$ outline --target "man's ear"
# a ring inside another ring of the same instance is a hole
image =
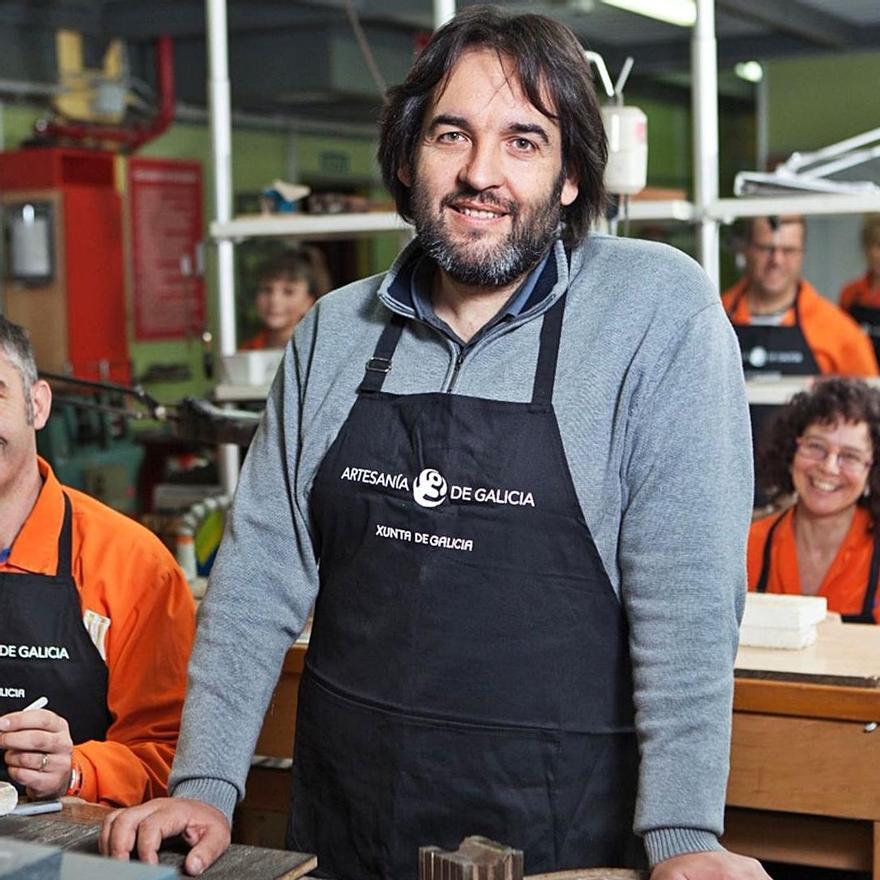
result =
[[[43,428],[48,420],[51,411],[52,395],[51,389],[48,383],[44,380],[38,379],[32,387],[30,392],[34,416],[34,426],[35,430],[39,430]]]
[[[575,200],[579,193],[579,184],[577,178],[568,176],[565,180],[560,197],[560,201],[563,206],[570,206]]]
[[[402,184],[408,188],[411,188],[412,184],[411,170],[408,164],[399,166],[397,173],[397,178]]]

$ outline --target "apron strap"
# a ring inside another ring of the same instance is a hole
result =
[[[866,590],[861,612],[854,615],[842,615],[842,621],[850,623],[856,623],[875,624],[874,607],[876,602],[878,583],[878,577],[880,577],[880,537],[875,535],[874,545]]]
[[[795,324],[799,329],[801,326],[800,303],[801,298],[802,282],[799,280],[795,296],[792,306],[794,310],[795,320]]]
[[[532,404],[543,408],[551,405],[556,372],[561,332],[567,295],[563,293],[544,315],[540,335],[540,345],[533,387]]]
[[[64,506],[64,512],[62,528],[58,540],[58,561],[56,574],[58,578],[72,579],[72,506],[68,494],[63,492]]]
[[[394,354],[406,320],[404,316],[395,312],[384,328],[377,343],[372,357],[366,362],[364,377],[358,388],[358,393],[373,393],[381,391],[386,376],[392,367]]]
[[[788,511],[785,511],[778,517],[769,529],[763,550],[763,555],[762,566],[758,582],[756,586],[756,592],[762,593],[766,593],[769,578],[772,544],[774,534],[777,528]]]

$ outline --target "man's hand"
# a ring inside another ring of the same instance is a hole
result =
[[[230,845],[230,827],[224,814],[212,806],[197,800],[181,798],[158,798],[138,806],[111,812],[104,821],[99,840],[100,853],[122,860],[128,860],[131,852],[136,849],[138,858],[144,862],[154,864],[158,862],[158,852],[163,839],[179,834],[192,847],[187,856],[184,867],[187,875],[199,875],[219,858]]]
[[[757,860],[721,850],[686,854],[665,860],[656,865],[650,875],[650,880],[772,880]]]
[[[67,720],[46,708],[11,713],[0,717],[0,748],[5,749],[5,761],[9,769],[9,776],[16,782],[25,786],[28,797],[42,799],[59,797],[65,794],[69,786],[72,762],[73,745]]]

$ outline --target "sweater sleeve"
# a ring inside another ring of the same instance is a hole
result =
[[[74,761],[82,772],[82,787],[78,794],[86,800],[113,806],[129,806],[165,794],[168,776],[176,746],[194,628],[194,604],[187,581],[170,556],[160,561],[153,552],[139,554],[134,550],[131,569],[124,583],[113,586],[125,595],[128,612],[122,620],[114,620],[107,635],[108,706],[112,719],[105,741],[89,741],[75,746]],[[139,586],[132,583],[136,576]]]
[[[721,834],[729,760],[733,678],[738,626],[744,604],[746,544],[753,490],[750,432],[746,397],[737,341],[718,303],[704,307],[684,324],[648,370],[630,413],[624,469],[625,496],[619,547],[621,594],[629,621],[641,766],[635,831],[643,835],[652,863],[681,853],[718,847],[716,836]]]
[[[201,606],[179,745],[169,784],[175,796],[197,797],[214,805],[230,817],[236,798],[241,798],[263,718],[288,648],[303,629],[318,586],[317,566],[308,527],[305,490],[297,486],[300,451],[300,377],[295,342],[289,344],[268,398],[265,414],[244,463],[222,541],[211,572],[207,593]],[[295,340],[305,336],[308,319],[298,329]]]

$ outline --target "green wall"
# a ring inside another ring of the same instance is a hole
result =
[[[876,127],[880,121],[880,52],[863,52],[765,62],[768,94],[768,143],[770,155],[784,158],[797,150],[812,150]]]
[[[815,150],[877,127],[880,122],[880,51],[772,61],[765,64],[768,95],[768,151],[770,168],[794,152]],[[808,237],[803,273],[832,301],[837,301],[841,285],[864,271],[864,260],[859,241],[862,215],[812,216],[807,218]],[[880,158],[869,164],[851,168],[841,175],[842,179],[880,181]]]

